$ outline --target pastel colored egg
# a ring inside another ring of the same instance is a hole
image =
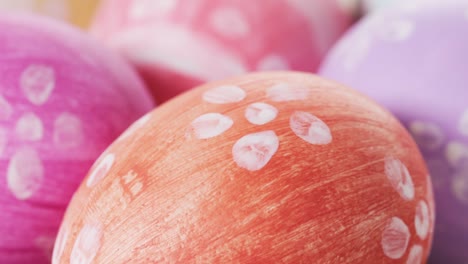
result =
[[[437,208],[434,246],[431,259],[435,263],[468,263],[468,160],[468,91],[466,86],[468,79],[466,72],[468,62],[468,1],[445,1],[415,6],[411,9],[399,7],[379,11],[367,17],[340,41],[327,58],[320,71],[322,75],[351,86],[368,95],[394,113],[410,131],[421,149],[429,167],[434,185]]]
[[[48,19],[34,16],[3,14],[0,18],[0,200],[0,263],[19,264],[28,263],[49,263],[55,238],[66,207],[72,195],[98,156],[116,138],[136,119],[152,109],[153,105],[151,98],[135,71],[116,56],[78,30]]]
[[[13,0],[0,0],[0,10],[9,12],[14,11],[22,11],[33,12],[39,14],[46,15],[50,17],[66,21],[78,26],[85,28],[89,26],[90,21],[94,13],[99,0]]]
[[[365,9],[363,10],[368,12],[373,11],[375,11],[379,9],[392,7],[392,6],[396,4],[400,4],[406,2],[414,2],[414,0],[362,0],[362,8]]]
[[[288,72],[252,74],[206,84],[177,97],[140,119],[103,153],[94,165],[69,206],[55,247],[53,263],[342,263],[419,263],[427,258],[431,243],[434,209],[430,179],[421,155],[411,137],[395,118],[372,101],[347,88],[309,74]]]
[[[189,2],[177,0],[103,0],[92,27],[92,33],[108,45],[122,54],[137,67],[147,82],[158,102],[163,102],[184,91],[206,81],[216,80],[252,71],[291,69],[305,71],[315,71],[325,53],[350,24],[353,5],[345,3],[353,1],[285,0],[263,1],[212,0],[194,0]]]

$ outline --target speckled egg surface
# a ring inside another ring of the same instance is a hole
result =
[[[119,52],[136,65],[149,85],[157,101],[162,102],[205,81],[216,80],[252,71],[291,69],[305,71],[315,71],[326,52],[350,24],[352,19],[349,10],[352,6],[349,1],[293,0],[251,1],[223,0],[194,0],[190,1],[172,0],[103,0],[92,28],[94,35]]]
[[[0,20],[0,96],[0,263],[18,264],[23,263],[50,263],[53,244],[65,209],[73,193],[95,160],[110,143],[135,120],[151,109],[153,104],[148,93],[134,71],[119,59],[77,30],[48,19],[31,16],[1,14]]]
[[[468,76],[466,72],[468,65],[468,1],[450,1],[413,1],[411,6],[394,7],[374,13],[363,20],[335,47],[320,70],[321,75],[339,81],[367,94],[395,114],[410,131],[421,149],[426,160],[434,183],[437,212],[434,245],[431,258],[432,263],[468,263],[468,160]]]
[[[139,120],[105,151],[94,165],[69,206],[55,246],[53,263],[339,263],[422,263],[427,257],[431,245],[434,209],[431,184],[425,165],[414,141],[396,119],[373,102],[349,89],[309,74],[285,72],[251,74],[228,80],[209,83],[175,98]]]

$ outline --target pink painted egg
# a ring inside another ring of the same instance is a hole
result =
[[[434,208],[430,178],[420,152],[409,134],[394,117],[375,103],[350,89],[309,74],[285,72],[251,74],[227,80],[208,83],[173,99],[139,120],[105,151],[97,161],[73,198],[61,227],[54,251],[53,263],[259,263],[399,263],[404,264],[423,263],[427,258],[431,245],[434,220]]]
[[[0,208],[0,263],[17,264],[42,264],[49,263],[56,234],[68,202],[94,161],[113,140],[135,120],[153,107],[151,97],[134,71],[120,59],[103,48],[76,29],[45,18],[25,15],[13,15],[1,14],[0,19]]]
[[[190,1],[174,0],[103,0],[92,28],[93,34],[123,55],[137,67],[149,85],[157,101],[162,102],[205,81],[215,80],[252,71],[293,69],[303,71],[315,71],[325,53],[350,24],[352,19],[349,10],[353,8],[352,0],[284,0],[262,1],[214,0],[194,0]]]

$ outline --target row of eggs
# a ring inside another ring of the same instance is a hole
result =
[[[329,48],[353,21],[335,1],[276,1],[266,5],[208,0],[182,4],[175,1],[127,1],[109,0],[102,3],[90,33],[121,54],[137,68],[157,102],[161,103],[190,88],[207,81],[211,82],[169,101],[136,122],[116,140],[126,127],[155,106],[139,76],[122,60],[79,31],[50,20],[30,16],[4,15],[0,16],[0,59],[1,93],[0,101],[2,168],[1,195],[0,263],[97,263],[187,263],[278,262],[295,263],[312,259],[322,263],[375,261],[385,263],[422,263],[429,255],[435,212],[437,216],[432,258],[435,263],[466,263],[468,186],[468,101],[465,97],[464,48],[468,42],[466,1],[457,1],[431,6],[421,1],[368,15],[350,30],[327,56],[319,70],[319,74],[358,89],[392,111],[409,130],[424,155],[429,170],[410,136],[394,118],[377,104],[341,85],[305,74],[280,72],[250,75],[219,81],[224,78],[253,71],[290,70],[315,71]],[[70,198],[97,157],[104,151],[71,201],[56,243],[55,236]],[[437,213],[434,209],[429,171],[434,186]],[[281,23],[270,25],[281,16]]]

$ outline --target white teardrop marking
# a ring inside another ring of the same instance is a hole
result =
[[[190,123],[189,133],[193,133],[196,138],[201,139],[206,139],[215,137],[220,135],[226,131],[231,128],[234,122],[230,117],[223,115],[219,113],[208,113],[202,115],[198,117]]]
[[[265,131],[263,132],[253,133],[244,136],[237,141],[232,148],[232,152],[233,158],[236,164],[240,167],[246,169],[250,171],[257,171],[263,168],[270,160],[277,151],[279,146],[279,141],[277,135],[272,131]]]
[[[302,139],[307,142],[311,144],[318,145],[323,145],[328,144],[332,142],[332,137],[331,132],[328,126],[320,119],[312,114],[305,112],[300,111],[296,111],[291,115],[290,120],[290,127],[295,134]]]

